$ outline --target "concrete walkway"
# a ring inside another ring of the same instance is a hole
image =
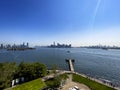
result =
[[[69,88],[74,88],[72,87],[76,86],[80,89],[78,90],[90,90],[86,85],[78,83],[72,81],[68,83],[60,90],[69,90]]]
[[[70,59],[71,60],[67,60],[69,61],[70,71],[74,72],[74,69],[72,60]]]
[[[69,77],[66,82],[66,83],[61,90],[69,90],[69,88],[74,88],[72,87],[76,86],[80,89],[78,90],[89,90],[91,89],[86,86],[86,85],[78,83],[72,81],[72,75],[73,74],[69,75]]]

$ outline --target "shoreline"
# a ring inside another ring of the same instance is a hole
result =
[[[76,72],[73,72],[65,70],[56,70],[56,75],[67,74],[74,74],[79,75],[85,78],[89,79],[98,83],[112,88],[116,90],[120,90],[120,87],[114,87],[107,83],[103,83],[101,80],[87,76],[87,75]],[[51,78],[54,78],[54,74],[51,74],[46,76],[40,79],[42,79],[42,81],[45,81]],[[16,84],[15,86],[8,88],[2,89],[5,90],[11,90],[11,88],[13,88],[17,86]],[[51,71],[53,70],[49,70],[47,71]],[[81,84],[82,84],[82,83],[81,82]],[[85,84],[84,83],[84,85],[85,85]],[[86,84],[86,86],[87,86],[87,85]]]
[[[112,82],[108,83],[107,81],[110,81],[108,80],[105,81],[107,82],[102,81],[102,80],[91,77],[84,74],[79,73],[77,72],[73,72],[65,70],[56,70],[58,74],[58,75],[66,73],[76,74],[88,79],[89,79],[96,82],[109,87],[113,88],[117,90],[120,90],[120,87],[116,87],[115,85],[109,84]],[[49,71],[51,71],[50,69]]]
[[[115,87],[117,86],[110,85],[110,83],[102,81],[102,80],[91,77],[84,74],[81,74],[77,72],[74,72],[74,74],[76,74],[89,79],[96,82],[104,85],[115,89],[118,90],[120,90],[120,87]],[[108,81],[107,79],[106,81]]]

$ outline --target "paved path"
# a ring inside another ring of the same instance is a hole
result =
[[[75,72],[67,71],[61,70],[57,70],[57,75],[60,75],[66,73],[74,73],[86,78],[88,78],[93,81],[95,81],[109,87],[111,87],[117,90],[120,90],[120,87],[114,87],[106,83],[104,83],[100,80],[98,79],[92,78],[86,75]],[[44,81],[50,78],[53,78],[54,77],[53,73],[52,75],[49,75],[41,79],[43,79],[43,81]]]
[[[69,88],[74,88],[72,87],[76,86],[81,90],[89,90],[91,89],[86,86],[86,85],[78,83],[72,81],[72,75],[73,74],[69,75],[69,77],[66,82],[66,83],[61,90],[69,90]]]
[[[90,90],[86,85],[78,83],[72,81],[68,83],[60,90],[69,90],[69,88],[74,88],[72,87],[76,86],[80,89],[78,90]]]

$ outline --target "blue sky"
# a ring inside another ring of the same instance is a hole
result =
[[[54,42],[65,43],[70,43],[74,46],[92,45],[96,45],[100,44],[105,45],[116,45],[120,46],[120,34],[119,36],[120,30],[120,1],[118,0],[0,0],[0,43],[5,43],[5,44],[9,43],[12,44],[14,43],[19,44],[25,42],[29,42],[32,46],[35,45],[48,45]]]

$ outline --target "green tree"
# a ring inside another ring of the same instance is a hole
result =
[[[12,62],[14,63],[5,62],[7,63],[4,63],[0,64],[0,89],[7,88],[5,87],[10,87],[11,83],[12,80],[15,72],[17,68],[16,63]]]
[[[18,69],[19,75],[20,77],[24,77],[27,79],[25,80],[30,80],[36,78],[45,76],[47,73],[47,67],[43,64],[38,62],[32,63],[27,63],[21,62],[19,65],[19,71]]]
[[[34,63],[26,63],[22,62],[17,66],[16,67],[16,63],[12,63],[6,62],[8,63],[0,63],[0,89],[7,88],[5,87],[10,87],[11,83],[12,80],[18,78],[23,77],[25,78],[25,82],[26,81],[32,80],[36,78],[45,76],[47,73],[47,67],[43,64],[38,62]]]
[[[61,81],[60,77],[57,77],[50,79],[45,82],[47,86],[52,88],[57,87],[59,87],[61,82]]]
[[[47,73],[47,67],[45,65],[38,62],[34,63],[33,64],[35,73],[35,77],[42,77],[46,75]]]
[[[59,67],[55,64],[53,64],[51,69],[54,74],[58,73],[56,71],[58,68]]]

